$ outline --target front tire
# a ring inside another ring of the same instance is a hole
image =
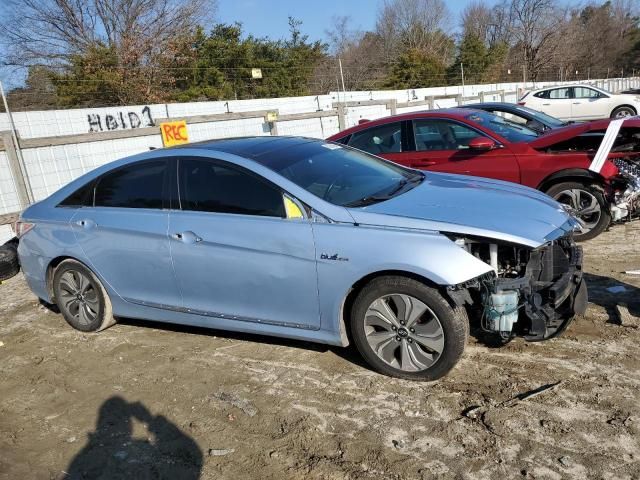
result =
[[[432,381],[444,376],[455,366],[463,354],[469,331],[469,323],[464,307],[452,308],[437,291],[416,280],[398,276],[389,276],[375,279],[365,286],[355,299],[352,311],[350,326],[356,348],[371,367],[380,373],[394,377],[411,380]]]
[[[575,216],[580,220],[583,225],[583,230],[580,232],[575,232],[574,237],[575,241],[584,241],[594,238],[604,231],[610,224],[611,220],[611,216],[608,205],[603,193],[597,189],[592,185],[579,182],[565,182],[554,185],[547,189],[546,193],[560,203],[567,205],[573,210]]]
[[[636,115],[636,111],[631,107],[627,106],[622,106],[615,109],[614,110],[611,114],[610,118],[616,119],[625,118]]]
[[[76,260],[64,260],[56,269],[53,276],[53,290],[56,303],[65,320],[75,329],[85,332],[93,332],[102,330],[114,324],[115,320],[112,313],[112,307],[108,294],[99,280],[86,266]]]

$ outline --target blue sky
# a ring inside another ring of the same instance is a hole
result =
[[[257,37],[268,36],[274,39],[287,37],[288,31],[287,17],[292,16],[303,21],[302,31],[312,39],[326,39],[325,31],[331,27],[331,20],[333,16],[350,16],[352,20],[352,27],[364,30],[369,30],[374,28],[377,13],[381,0],[219,0],[217,21],[228,23],[239,21],[243,23],[245,33],[250,33]],[[452,30],[458,28],[460,11],[472,0],[445,1],[452,14]]]
[[[369,30],[374,28],[378,9],[383,0],[218,0],[218,10],[215,20],[217,22],[232,23],[236,21],[242,22],[244,33],[260,37],[267,36],[275,40],[288,37],[288,15],[303,21],[302,30],[312,40],[326,40],[325,30],[332,28],[332,16],[349,16],[352,20],[352,29]],[[0,66],[0,78],[5,84],[5,89],[21,85],[24,81],[25,71]],[[471,0],[445,0],[451,14],[451,31],[458,29],[460,13]],[[491,5],[497,0],[485,0]]]

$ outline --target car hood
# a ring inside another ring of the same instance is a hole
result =
[[[405,193],[388,200],[365,207],[348,210],[358,224],[402,228],[412,228],[479,236],[536,247],[573,230],[577,223],[557,202],[539,191],[512,183],[476,177],[429,172],[420,185]]]
[[[580,123],[573,123],[567,126],[549,131],[533,140],[527,143],[534,149],[543,149],[586,133],[593,131],[605,131],[612,119],[604,119]],[[640,116],[634,116],[632,117],[627,117],[624,122],[623,127],[629,127],[636,128],[640,127]]]

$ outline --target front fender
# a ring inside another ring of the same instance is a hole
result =
[[[336,333],[340,332],[343,302],[354,285],[363,278],[380,271],[397,271],[410,273],[427,279],[434,284],[441,286],[453,285],[461,283],[491,271],[491,267],[465,251],[439,232],[416,230],[323,223],[315,223],[313,227],[316,245],[317,267],[321,328]]]

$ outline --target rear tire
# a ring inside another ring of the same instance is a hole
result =
[[[86,266],[76,260],[64,260],[56,269],[53,276],[53,290],[56,303],[65,320],[74,328],[80,331],[87,332],[100,331],[114,324],[115,320],[112,313],[112,307],[108,294],[99,280]]]
[[[0,281],[8,280],[17,274],[20,269],[17,249],[11,244],[0,246]]]
[[[636,110],[629,106],[622,106],[613,110],[610,117],[616,119],[625,118],[627,117],[636,115]]]
[[[409,380],[432,381],[443,377],[454,367],[462,356],[469,333],[469,324],[466,311],[463,307],[452,308],[436,290],[418,281],[400,276],[389,276],[375,279],[365,286],[355,299],[352,310],[350,326],[353,339],[357,349],[365,360],[374,370],[386,375]]]
[[[611,224],[611,216],[608,204],[602,192],[597,189],[593,185],[579,182],[566,182],[553,185],[547,189],[546,193],[557,201],[569,206],[576,212],[575,216],[585,224],[584,232],[575,232],[574,237],[575,241],[584,241],[594,238],[604,231]]]

